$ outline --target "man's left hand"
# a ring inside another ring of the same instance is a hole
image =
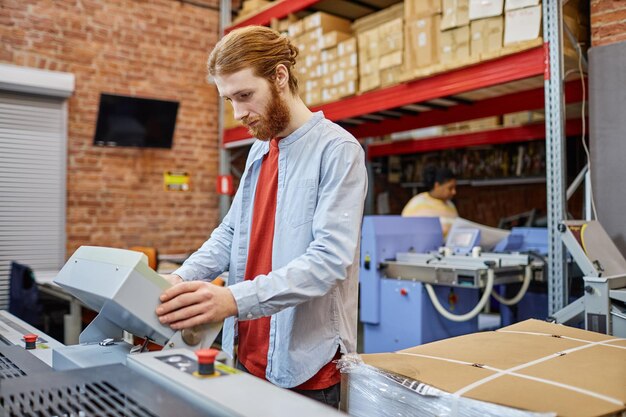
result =
[[[162,304],[157,308],[156,312],[161,323],[170,325],[171,329],[178,330],[202,324],[221,321],[227,317],[237,315],[238,311],[235,299],[228,288],[219,286],[203,281],[189,281],[177,284],[163,292],[160,298]]]

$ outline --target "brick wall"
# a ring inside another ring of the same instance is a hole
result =
[[[80,245],[98,245],[124,248],[135,245],[155,246],[161,253],[178,253],[196,249],[218,223],[218,198],[214,191],[218,165],[217,124],[217,90],[205,81],[206,59],[217,38],[219,17],[216,0],[189,3],[173,0],[57,0],[51,1],[1,0],[0,5],[0,62],[72,73],[76,76],[76,91],[69,100],[67,185],[67,248],[69,256]],[[92,146],[100,92],[180,101],[173,149],[104,148]],[[167,170],[182,170],[190,173],[192,183],[190,192],[167,192],[163,190],[163,172]]]
[[[592,46],[598,46],[622,41],[626,41],[626,0],[591,0],[591,11],[590,15],[591,21],[591,28]]]

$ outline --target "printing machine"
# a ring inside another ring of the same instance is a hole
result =
[[[146,256],[141,253],[118,249],[95,247],[81,247],[71,257],[54,281],[90,308],[99,311],[98,317],[81,333],[79,345],[65,346],[7,312],[0,311],[0,415],[13,417],[30,415],[45,416],[221,416],[338,416],[343,414],[324,405],[213,360],[217,352],[209,348],[222,327],[219,323],[176,332],[159,322],[155,313],[161,292],[171,285],[148,266]],[[124,330],[165,346],[161,351],[143,352],[143,347],[133,346],[122,339]],[[38,333],[38,340],[29,346],[28,333]],[[24,340],[30,349],[24,350]]]
[[[480,229],[470,227],[458,228],[453,227],[443,248],[443,239],[439,219],[430,217],[365,216],[362,231],[360,285],[360,319],[364,325],[364,352],[369,353],[394,351],[437,340],[478,331],[478,316],[492,295],[499,303],[509,306],[517,304],[524,296],[532,280],[543,280],[543,262],[523,252],[529,251],[529,243],[541,246],[536,232],[524,228],[514,232],[497,246],[502,253],[480,251]],[[494,286],[505,285],[522,283],[516,294],[507,299],[494,290]]]

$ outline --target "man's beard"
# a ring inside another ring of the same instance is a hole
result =
[[[270,84],[271,96],[270,101],[266,107],[265,114],[255,119],[246,117],[242,119],[242,123],[248,128],[250,134],[259,139],[264,141],[268,141],[278,136],[278,134],[286,129],[290,121],[290,112],[288,107],[284,100],[279,96],[278,91],[275,85]],[[250,126],[251,123],[255,123],[254,126]]]

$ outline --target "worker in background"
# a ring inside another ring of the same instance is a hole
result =
[[[433,165],[427,165],[423,172],[423,182],[429,191],[423,192],[411,198],[402,211],[402,216],[412,216],[439,217],[442,227],[444,239],[458,215],[457,209],[451,200],[456,194],[456,179],[452,171],[446,167],[438,168]]]
[[[359,241],[367,182],[363,149],[351,134],[325,118],[322,112],[312,113],[299,97],[294,67],[299,50],[287,38],[268,28],[253,26],[232,31],[217,43],[208,60],[208,70],[221,96],[232,104],[235,118],[244,124],[256,139],[249,153],[244,172],[229,212],[207,241],[177,271],[165,277],[175,285],[163,293],[157,311],[160,321],[176,329],[188,328],[202,323],[224,321],[222,349],[231,355],[238,336],[238,368],[285,388],[289,388],[334,407],[338,407],[340,375],[335,364],[341,354],[356,352]],[[213,286],[209,281],[228,269],[229,274],[226,287]]]

